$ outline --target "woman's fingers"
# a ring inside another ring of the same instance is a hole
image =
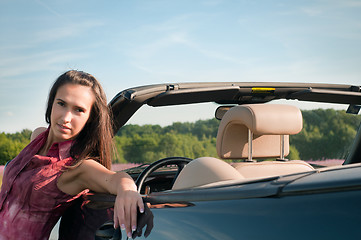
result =
[[[116,226],[119,226],[126,231],[128,237],[131,238],[132,236],[132,232],[137,229],[137,213],[138,207],[140,212],[144,212],[144,205],[141,196],[137,192],[133,191],[126,191],[121,196],[117,195],[114,214],[114,221]]]
[[[137,206],[136,202],[132,204],[130,211],[131,211],[130,218],[132,232],[136,230],[137,226]]]
[[[117,211],[115,207],[114,212],[114,218],[113,216],[114,222],[114,229],[117,229],[119,226],[119,221]]]
[[[125,228],[125,220],[124,213],[125,215],[124,208],[124,204],[123,206],[122,201],[119,196],[117,196],[114,208],[114,220],[115,228],[120,227],[123,229]]]
[[[144,205],[143,199],[140,197],[137,204],[138,204],[138,206],[140,213],[144,213],[145,206]]]

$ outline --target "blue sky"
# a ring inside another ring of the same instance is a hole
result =
[[[232,0],[157,0],[89,1],[47,0],[0,0],[0,132],[13,132],[45,125],[44,114],[48,91],[55,79],[62,73],[70,69],[83,70],[96,76],[102,83],[109,100],[122,89],[141,85],[170,82],[220,81],[239,81],[324,82],[361,85],[361,0],[301,0],[297,1],[281,0],[238,1]],[[142,118],[134,122],[140,124],[149,123]]]

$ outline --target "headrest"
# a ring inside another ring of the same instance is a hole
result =
[[[217,152],[220,158],[225,158],[236,159],[248,157],[248,128],[253,134],[253,151],[252,155],[256,158],[280,156],[280,135],[285,135],[285,151],[288,155],[289,148],[288,143],[288,135],[296,134],[302,130],[303,121],[301,112],[297,107],[289,105],[271,104],[248,104],[234,107],[227,111],[222,119],[218,130],[217,139]]]

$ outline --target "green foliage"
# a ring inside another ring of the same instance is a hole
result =
[[[118,157],[115,162],[151,163],[159,159],[171,156],[182,156],[192,158],[196,158],[202,156],[216,156],[215,145],[215,138],[205,138],[201,140],[189,133],[187,134],[180,134],[172,132],[169,132],[164,134],[154,133],[150,134],[146,133],[142,135],[136,134],[127,137],[125,136],[116,136],[115,140],[118,152]]]
[[[176,122],[169,126],[163,128],[158,125],[145,125],[141,126],[137,125],[127,125],[121,128],[115,137],[115,143],[118,155],[114,160],[114,162],[121,163],[125,162],[142,163],[150,163],[162,158],[173,156],[180,156],[192,158],[195,158],[203,156],[217,156],[215,146],[219,121],[215,119],[211,119],[209,120],[200,120],[194,123],[185,122],[185,123]]]
[[[357,131],[357,127],[360,125],[361,119],[360,115],[355,115],[347,114],[343,111],[338,111],[331,109],[325,110],[321,109],[316,110],[302,111],[304,121],[303,130],[297,135],[290,136],[290,141],[298,150],[301,159],[328,159],[333,158],[344,159],[346,156]]]
[[[290,143],[289,149],[290,147],[289,151],[290,149],[289,156],[288,154],[287,159],[292,160],[298,160],[302,159],[300,157],[299,152],[295,146],[291,144]]]
[[[200,120],[193,123],[188,122],[184,123],[176,122],[169,126],[163,127],[156,125],[127,125],[120,129],[114,139],[115,146],[117,155],[113,158],[115,163],[150,163],[162,158],[173,156],[180,156],[194,158],[205,156],[217,157],[216,148],[216,137],[218,129],[219,121],[215,119],[208,120]],[[302,131],[296,135],[290,136],[290,155],[286,158],[293,159],[301,159],[305,160],[314,159],[344,158],[349,150],[352,141],[356,133],[361,121],[361,116],[347,114],[343,111],[316,109],[318,110],[303,111],[304,126]],[[29,142],[31,130],[23,130],[22,132],[13,134],[0,133],[0,165],[14,158]]]
[[[138,163],[143,162],[149,163],[165,157],[174,156],[182,156],[192,158],[203,156],[209,156],[218,157],[215,148],[219,121],[215,119],[202,120],[192,123],[187,122],[185,123],[176,122],[169,126],[163,128],[158,125],[146,125],[142,126],[134,125],[126,125],[118,132],[115,139],[119,155],[115,162],[134,162]],[[347,114],[343,111],[316,109],[318,110],[303,111],[304,127],[302,131],[297,135],[290,136],[290,150],[289,159],[305,159],[303,160],[315,159],[344,158],[360,124],[361,120],[361,116]]]
[[[18,154],[30,141],[30,139],[31,131],[26,129],[19,133],[11,134],[0,133],[0,165],[3,165],[7,162],[11,160],[18,155]]]

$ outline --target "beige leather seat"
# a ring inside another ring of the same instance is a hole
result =
[[[268,177],[285,175],[290,174],[311,171],[315,169],[312,166],[305,162],[300,160],[294,160],[290,161],[282,162],[278,161],[274,161],[252,162],[253,163],[247,162],[237,163],[233,165],[236,170],[246,178],[255,178]]]
[[[313,167],[307,163],[299,160],[287,161],[274,161],[254,162],[254,159],[263,158],[275,158],[284,159],[289,153],[289,135],[296,134],[302,130],[303,121],[301,112],[297,107],[289,105],[269,104],[252,104],[248,105],[237,106],[230,109],[224,116],[220,124],[217,137],[217,152],[220,157],[224,159],[246,159],[247,162],[232,164],[245,178],[269,177],[308,171],[313,170]]]
[[[288,135],[292,134],[296,134],[302,130],[302,114],[298,108],[290,105],[268,104],[252,104],[248,105],[243,105],[234,107],[227,111],[222,120],[219,127],[217,137],[217,152],[219,156],[224,159],[247,159],[251,162],[253,158],[271,158],[278,157],[282,158],[289,153],[289,139]]]
[[[174,190],[184,189],[198,187],[204,185],[221,181],[233,180],[244,179],[244,177],[233,167],[229,164],[219,159],[211,157],[202,157],[192,161],[186,165],[182,171],[181,171],[172,188]]]
[[[233,107],[226,113],[222,119],[218,130],[217,139],[217,152],[219,157],[223,159],[246,159],[246,162],[236,163],[232,166],[222,160],[208,157],[196,159],[191,162],[182,170],[174,184],[173,190],[191,188],[222,181],[269,177],[309,171],[313,170],[312,166],[300,160],[288,161],[276,161],[254,162],[254,159],[263,158],[277,158],[284,159],[289,153],[289,134],[296,134],[302,130],[302,114],[298,108],[290,105],[266,104],[251,104]]]

